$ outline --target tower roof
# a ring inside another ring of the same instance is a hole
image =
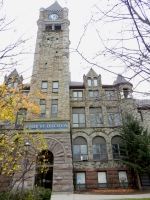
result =
[[[121,74],[118,74],[117,78],[113,83],[113,85],[121,84],[125,83],[133,85],[125,79]]]
[[[59,5],[57,1],[55,1],[52,5],[47,8],[46,9],[46,10],[53,11],[63,11],[63,8]]]

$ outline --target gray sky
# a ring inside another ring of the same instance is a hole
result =
[[[32,69],[34,54],[35,45],[37,32],[37,26],[36,22],[39,16],[39,9],[42,7],[46,8],[53,4],[55,0],[25,0],[27,1],[13,0],[10,4],[10,0],[4,0],[4,12],[8,19],[12,19],[17,18],[17,19],[11,26],[12,29],[7,31],[1,38],[1,44],[5,45],[10,42],[18,38],[24,34],[23,38],[25,39],[31,37],[31,39],[25,43],[23,47],[25,47],[27,52],[31,54],[27,54],[21,57],[22,60],[19,65],[15,65],[20,74],[24,71],[23,75],[25,79],[25,82],[29,82],[32,73]],[[72,52],[72,49],[76,48],[84,31],[85,24],[89,21],[92,15],[91,9],[93,5],[99,2],[99,0],[58,0],[58,3],[63,7],[68,7],[69,11],[70,29],[70,42],[71,40],[70,51]],[[90,58],[91,61],[97,51],[101,48],[99,39],[94,26],[89,25],[80,45],[80,50],[86,58]],[[82,60],[80,56],[76,53],[71,53],[70,56],[70,62],[71,80],[78,81],[83,81],[83,74],[86,74],[91,66],[89,64]],[[102,76],[102,84],[112,84],[115,79],[116,79],[116,75],[111,73],[106,72],[106,71],[96,67],[92,67],[96,72]],[[122,73],[124,69],[120,68],[111,68],[111,67],[116,65],[116,63],[109,62],[104,59],[100,57],[94,61],[105,67],[106,66],[110,66],[111,69],[117,73]],[[114,31],[113,30],[118,28],[113,25],[104,28],[99,26],[98,28],[104,36],[108,34],[113,35]],[[137,88],[139,91],[143,91],[143,86]],[[132,80],[132,84],[136,84],[138,80]],[[100,5],[102,9],[106,5]],[[148,90],[144,87],[146,92]]]

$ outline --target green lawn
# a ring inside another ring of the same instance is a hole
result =
[[[126,198],[124,199],[112,199],[115,200],[150,200],[150,198]]]

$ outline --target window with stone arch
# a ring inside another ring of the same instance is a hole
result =
[[[99,136],[95,136],[97,137],[94,137],[92,142],[93,150],[93,160],[107,160],[108,158],[107,150],[106,145],[106,141],[103,137]]]
[[[98,80],[95,76],[94,79],[94,86],[98,86]]]
[[[88,155],[87,150],[87,142],[85,138],[80,136],[76,138],[75,138],[73,142],[73,160],[76,161],[80,161],[84,160],[83,157],[87,158],[87,153]]]
[[[114,159],[120,159],[120,157],[125,155],[126,154],[123,141],[121,137],[119,136],[114,136],[111,141],[112,146],[113,158]]]
[[[92,83],[91,78],[88,78],[87,80],[88,86],[92,86]]]

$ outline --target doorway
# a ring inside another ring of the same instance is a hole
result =
[[[52,191],[52,184],[53,170],[52,168],[49,168],[47,172],[43,172],[43,174],[40,170],[42,169],[37,170],[37,173],[35,179],[35,185],[38,186],[51,189]]]
[[[43,151],[38,155],[37,159],[36,172],[35,181],[35,185],[38,186],[51,189],[52,191],[53,175],[53,156],[52,152],[48,151],[49,150],[45,150]],[[43,167],[44,165],[44,169]]]

